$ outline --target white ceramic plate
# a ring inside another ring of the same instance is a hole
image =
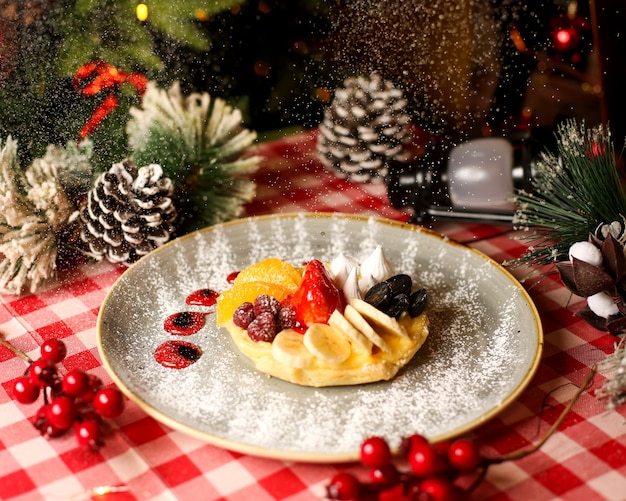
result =
[[[396,447],[403,437],[418,432],[436,441],[464,434],[497,414],[523,391],[537,368],[542,348],[542,332],[539,316],[527,293],[507,271],[485,255],[419,227],[375,218],[317,213],[281,215],[244,219],[208,228],[171,242],[137,262],[117,280],[102,305],[97,323],[98,345],[104,365],[123,392],[157,420],[219,446],[249,454],[295,461],[336,462],[357,460],[361,440],[372,435],[383,435]],[[164,319],[179,311],[208,311],[203,307],[187,306],[184,299],[196,289],[211,288],[221,292],[228,287],[227,275],[267,257],[276,256],[297,265],[313,258],[329,261],[341,252],[364,258],[380,243],[396,271],[410,274],[419,285],[429,290],[430,336],[413,360],[391,381],[353,387],[315,389],[290,384],[259,373],[235,348],[227,331],[216,327],[213,314],[207,317],[207,325],[196,334],[179,339],[197,344],[204,352],[198,361],[184,369],[167,369],[155,361],[155,348],[173,337],[164,330]]]

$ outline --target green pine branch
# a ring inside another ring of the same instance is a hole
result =
[[[204,51],[210,47],[210,39],[199,27],[197,19],[198,13],[209,17],[238,4],[244,0],[152,0],[146,3],[149,7],[147,20],[142,22],[136,18],[137,0],[77,0],[66,7],[64,14],[60,19],[58,28],[62,39],[58,60],[59,74],[71,76],[82,65],[91,60],[100,59],[127,71],[157,72],[163,68],[163,60],[154,50],[153,33],[176,41],[193,50]]]
[[[557,256],[566,254],[571,244],[588,239],[589,233],[594,233],[599,225],[621,220],[621,216],[626,216],[626,192],[619,175],[614,147],[609,131],[605,126],[586,130],[583,124],[570,120],[560,125],[557,130],[557,152],[544,152],[534,166],[535,172],[531,193],[521,192],[516,195],[518,206],[516,217],[517,227],[533,229],[533,233],[522,238],[531,244],[530,250],[513,264],[526,263],[536,267],[552,263]]]
[[[247,175],[256,170],[260,161],[259,156],[243,155],[256,139],[256,133],[244,127],[241,112],[219,98],[212,98],[208,93],[184,95],[177,81],[167,92],[150,82],[140,108],[131,109],[131,119],[127,126],[128,141],[131,157],[137,165],[159,164],[163,169],[164,176],[172,180],[175,187],[175,203],[179,215],[176,226],[179,235],[187,232],[239,216],[245,202],[252,198],[255,187]]]

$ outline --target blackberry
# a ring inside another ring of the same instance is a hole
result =
[[[256,316],[256,317],[248,326],[247,330],[250,338],[255,341],[261,341],[272,342],[278,332],[274,315],[266,311]]]
[[[243,329],[247,329],[249,325],[255,318],[254,308],[253,304],[249,302],[245,302],[237,308],[235,310],[233,314],[233,323],[237,326]]]

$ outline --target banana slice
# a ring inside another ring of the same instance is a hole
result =
[[[304,346],[315,356],[329,363],[335,364],[339,364],[343,362],[350,356],[352,348],[349,341],[341,332],[336,330],[329,325],[320,323],[309,326],[303,337]]]
[[[342,313],[337,310],[335,310],[329,319],[328,324],[332,327],[340,331],[349,339],[355,350],[366,354],[370,354],[372,349],[372,342],[363,334],[358,330],[346,319]]]
[[[353,298],[350,303],[366,320],[387,331],[394,334],[405,338],[409,337],[404,328],[400,325],[396,319],[387,315],[372,305],[361,299]]]
[[[312,355],[303,343],[303,335],[291,329],[287,329],[278,333],[272,343],[272,355],[278,362],[294,368],[302,369],[307,368],[310,364],[312,359]]]
[[[391,353],[392,350],[382,337],[378,335],[362,315],[350,304],[345,307],[344,314],[345,318],[359,331],[365,335],[372,343],[387,353]]]

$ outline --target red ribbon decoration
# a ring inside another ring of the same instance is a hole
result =
[[[78,68],[73,79],[73,85],[77,92],[84,96],[92,96],[104,91],[109,91],[110,93],[92,114],[80,131],[79,138],[84,139],[93,132],[118,105],[118,100],[115,94],[118,87],[124,83],[133,85],[141,98],[145,92],[148,81],[147,77],[139,73],[126,73],[103,61],[93,61]]]

